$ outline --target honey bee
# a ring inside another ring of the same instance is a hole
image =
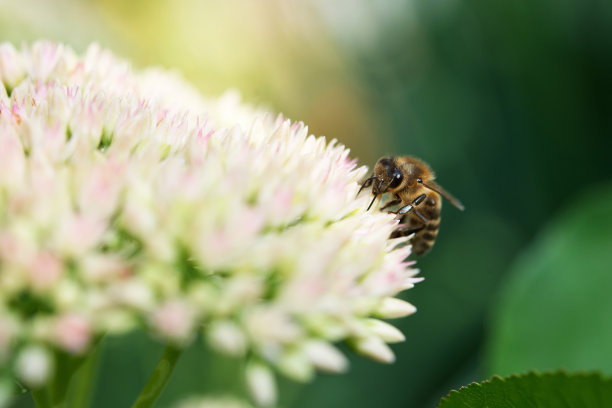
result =
[[[384,205],[381,210],[398,205],[402,206],[396,211],[389,211],[396,214],[401,223],[389,238],[393,238],[415,234],[411,241],[414,252],[418,255],[422,255],[428,252],[435,242],[439,229],[441,205],[441,197],[443,197],[460,210],[464,210],[463,204],[434,181],[435,175],[428,165],[423,161],[410,156],[402,157],[384,157],[378,160],[373,171],[373,175],[364,181],[357,195],[365,188],[372,186],[372,192],[374,196],[368,207],[368,211],[376,199],[386,193],[392,194],[393,198]]]

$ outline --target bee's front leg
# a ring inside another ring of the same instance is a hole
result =
[[[382,207],[380,209],[381,211],[385,209],[396,205],[401,204],[402,200],[398,198],[399,199],[395,199],[388,202]]]

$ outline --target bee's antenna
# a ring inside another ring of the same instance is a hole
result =
[[[376,192],[375,194],[374,192],[374,196],[368,207],[366,211],[369,211],[374,202],[379,195],[383,181],[384,180],[379,180],[379,182],[375,189],[372,190]]]
[[[375,176],[371,176],[371,177],[365,180],[358,191],[357,196],[359,196],[359,195],[363,189],[368,187],[372,185],[373,181],[376,177]]]
[[[378,196],[379,195],[374,195],[374,196],[366,211],[370,211],[369,210],[373,204],[375,200]]]

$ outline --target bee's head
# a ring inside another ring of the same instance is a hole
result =
[[[400,186],[404,177],[397,165],[393,157],[384,157],[379,159],[375,166],[373,175],[372,188],[372,193],[375,195],[383,194],[391,190],[392,191]]]
[[[362,189],[372,186],[372,191],[373,197],[372,201],[368,207],[368,211],[378,196],[387,192],[392,192],[402,185],[403,176],[393,157],[382,157],[376,164],[374,170],[373,175],[363,182],[357,194],[362,191]]]

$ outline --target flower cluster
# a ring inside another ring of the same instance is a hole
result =
[[[69,47],[43,41],[17,51],[11,44],[0,44],[0,366],[9,367],[29,386],[41,385],[53,374],[53,349],[83,355],[101,334],[119,335],[141,327],[178,346],[187,345],[199,329],[214,348],[235,355],[250,355],[246,375],[259,403],[274,401],[274,382],[269,366],[299,380],[309,380],[316,369],[338,372],[346,368],[346,359],[332,343],[345,340],[361,353],[381,361],[391,362],[394,355],[386,343],[404,340],[400,331],[378,318],[397,318],[414,312],[414,306],[393,296],[420,280],[405,259],[411,252],[404,239],[387,240],[397,221],[387,214],[365,211],[368,197],[354,198],[367,168],[356,166],[345,147],[310,135],[303,124],[272,117],[242,104],[233,92],[214,100],[206,100],[174,74],[152,69],[135,73],[130,65],[94,44],[80,57]]]

